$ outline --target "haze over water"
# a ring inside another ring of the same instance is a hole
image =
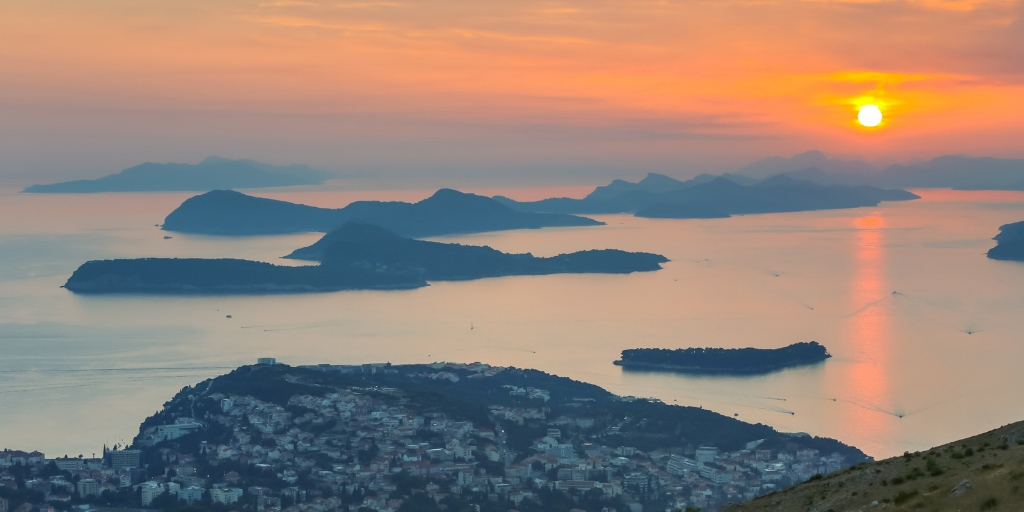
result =
[[[141,421],[181,388],[264,356],[290,364],[460,361],[534,368],[603,386],[614,393],[659,398],[666,402],[703,407],[783,430],[837,438],[878,458],[918,450],[1024,419],[1024,373],[1018,370],[1024,354],[1024,264],[988,260],[984,256],[1001,224],[1024,220],[1024,192],[917,191],[924,199],[869,208],[693,220],[651,220],[622,215],[592,216],[609,224],[601,227],[526,230],[437,238],[544,256],[585,249],[612,248],[660,253],[672,260],[661,271],[628,275],[573,275],[509,277],[463,282],[440,282],[417,290],[257,296],[80,296],[60,288],[71,272],[86,260],[119,257],[238,257],[295,265],[278,257],[319,238],[319,234],[234,238],[168,234],[153,226],[190,194],[27,195],[4,189],[0,194],[0,442],[9,448],[38,449],[50,456],[98,453],[103,443],[130,442]],[[811,339],[824,344],[834,357],[821,365],[747,378],[687,377],[669,373],[627,372],[611,364],[624,348],[710,346],[771,348]],[[421,200],[430,191],[303,192],[287,191],[256,194],[323,206],[341,206],[354,199]],[[522,200],[583,190],[487,190]]]

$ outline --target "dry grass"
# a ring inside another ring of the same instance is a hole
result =
[[[964,512],[973,511],[1024,511],[1024,422],[1018,422],[984,434],[924,451],[861,465],[830,475],[823,479],[808,482],[764,496],[752,501],[727,508],[727,512],[778,511],[840,512],[885,510],[910,510]],[[959,495],[952,490],[965,480],[970,481],[970,488]]]

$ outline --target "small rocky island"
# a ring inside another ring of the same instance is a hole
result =
[[[1004,225],[1000,227],[1000,233],[994,239],[999,243],[987,252],[987,257],[991,259],[1001,260],[1024,261],[1024,221]]]
[[[623,350],[621,359],[613,363],[627,369],[648,370],[661,370],[697,374],[748,375],[768,373],[791,367],[809,365],[819,363],[831,357],[826,348],[814,341],[797,343],[777,349],[742,348],[738,349],[708,348],[665,349],[645,348]]]
[[[79,267],[65,284],[65,288],[75,293],[226,294],[321,292],[366,289],[405,289],[426,286],[428,281],[470,280],[489,277],[575,273],[625,274],[634,272],[659,270],[667,258],[656,254],[609,249],[583,251],[549,257],[536,257],[530,254],[507,254],[485,246],[473,246],[414,240],[397,235],[381,227],[359,223],[348,223],[324,238],[314,251],[321,264],[306,266],[284,266],[238,259],[148,258],[90,261]]]

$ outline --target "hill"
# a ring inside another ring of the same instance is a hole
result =
[[[997,245],[988,251],[987,255],[990,259],[1003,260],[1024,261],[1024,221],[1004,225],[1000,227],[1000,233],[993,239],[998,242]]]
[[[904,190],[888,190],[867,186],[824,185],[786,175],[776,175],[761,181],[734,175],[716,176],[702,175],[685,182],[658,175],[650,175],[639,183],[631,183],[618,180],[607,186],[600,187],[583,199],[552,198],[534,202],[518,202],[502,197],[496,199],[516,210],[538,212],[585,213],[634,213],[637,217],[658,218],[718,218],[738,214],[773,213],[874,206],[883,201],[911,200],[919,197]]]
[[[691,501],[739,499],[764,493],[763,472],[779,485],[809,477],[815,471],[836,471],[867,459],[859,450],[830,439],[780,433],[765,425],[747,423],[700,408],[667,405],[655,400],[619,397],[593,385],[535,370],[471,363],[317,365],[294,368],[267,360],[183,389],[141,425],[133,444],[148,464],[141,472],[158,490],[169,489],[168,480],[197,487],[195,497],[212,488],[230,488],[241,507],[253,503],[293,511],[319,509],[480,512],[581,510],[585,512],[676,509]],[[140,505],[161,508],[178,505],[178,495]],[[223,510],[202,497],[191,510]],[[140,492],[127,495],[126,504],[139,506]],[[780,461],[769,470],[763,462],[775,454]],[[728,486],[712,485],[712,481],[732,480]]]
[[[566,273],[626,273],[661,269],[660,264],[668,261],[664,256],[647,253],[630,253],[613,249],[583,251],[544,258],[535,257],[530,254],[507,254],[485,246],[473,246],[423,241],[401,237],[375,225],[357,223],[349,223],[329,233],[312,246],[296,250],[286,257],[321,261],[323,266],[338,267],[360,267],[369,265],[397,269],[417,270],[426,280],[460,280],[494,276]]]
[[[151,258],[89,261],[75,271],[65,285],[68,290],[79,293],[274,293],[320,292],[357,289],[389,289],[425,286],[428,280],[463,280],[516,275],[544,275],[566,273],[626,273],[658,270],[667,259],[657,254],[628,252],[610,249],[585,251],[548,257],[535,257],[530,254],[508,254],[483,246],[469,246],[407,239],[372,224],[348,223],[324,238],[316,255],[323,262],[315,266],[290,267],[236,259],[185,259]],[[296,252],[308,254],[310,247]]]
[[[230,190],[216,190],[188,199],[166,217],[162,229],[170,231],[217,235],[257,235],[308,232],[327,232],[351,220],[378,225],[401,235],[416,238],[452,234],[562,226],[589,226],[604,224],[587,218],[561,214],[533,213],[515,211],[493,199],[448,189],[440,189],[432,196],[417,203],[358,201],[340,209],[321,208],[250,196]]]
[[[336,177],[335,173],[316,169],[303,165],[275,166],[250,160],[233,160],[212,156],[196,164],[168,163],[161,164],[149,162],[123,170],[119,173],[92,180],[79,180],[43,185],[39,184],[28,187],[23,191],[30,193],[89,193],[114,192],[199,191],[229,188],[257,188],[320,184],[329,179]]]
[[[880,461],[861,464],[844,471],[819,478],[725,509],[730,512],[794,510],[835,511],[870,510],[884,507],[888,510],[969,511],[1024,511],[1024,422],[1018,422],[983,434],[919,452]]]

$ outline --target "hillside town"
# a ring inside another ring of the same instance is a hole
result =
[[[396,387],[338,388],[318,396],[296,394],[277,404],[242,394],[211,392],[201,398],[215,409],[188,405],[191,415],[179,414],[162,424],[144,426],[131,448],[104,449],[101,457],[53,457],[13,450],[0,451],[0,512],[53,512],[94,507],[169,509],[190,505],[222,510],[285,511],[291,512],[448,510],[499,511],[543,510],[550,500],[570,501],[577,510],[633,512],[686,509],[717,510],[727,504],[750,499],[847,466],[843,456],[807,448],[790,452],[761,449],[762,440],[750,440],[743,449],[729,452],[710,446],[698,446],[690,454],[666,449],[648,451],[607,443],[626,420],[551,414],[552,391],[530,387],[503,386],[509,395],[526,398],[525,407],[488,406],[489,425],[478,424],[440,412],[424,413]],[[487,379],[505,370],[481,364],[435,363],[414,379]],[[530,423],[544,425],[524,451],[510,444],[511,431]],[[319,371],[357,374],[398,371],[381,365],[341,366],[310,367]]]

